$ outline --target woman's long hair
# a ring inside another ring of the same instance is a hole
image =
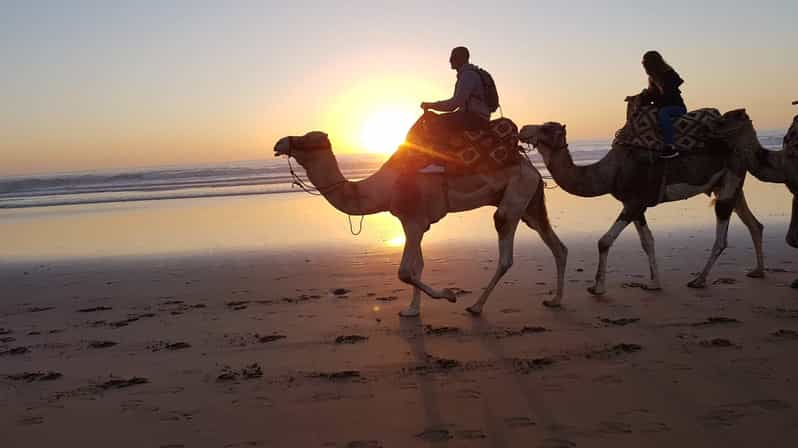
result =
[[[663,59],[663,58],[659,52],[651,50],[653,51],[647,51],[643,56],[642,64],[646,72],[649,76],[650,81],[657,85],[661,90],[662,86],[662,78],[665,73],[674,69]]]

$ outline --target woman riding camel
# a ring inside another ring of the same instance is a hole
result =
[[[658,109],[658,123],[663,136],[665,146],[660,152],[660,158],[671,158],[680,155],[675,147],[675,132],[673,124],[678,118],[687,112],[679,87],[684,81],[679,75],[663,58],[658,51],[648,51],[643,55],[642,64],[648,76],[649,84],[643,95],[644,104],[654,104]]]

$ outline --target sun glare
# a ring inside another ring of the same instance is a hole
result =
[[[398,107],[394,109],[386,109],[378,111],[369,115],[363,123],[360,135],[360,142],[364,149],[371,153],[392,154],[404,140],[407,132],[418,116],[409,110],[404,110]]]

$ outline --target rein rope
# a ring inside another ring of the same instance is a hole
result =
[[[552,190],[558,188],[558,186],[551,175],[541,175],[541,177],[544,181],[544,189]],[[522,152],[524,156],[530,164],[535,166],[529,157],[528,153],[536,148],[534,145],[526,142],[522,142],[521,148],[525,149]],[[549,186],[547,181],[552,181],[553,185]],[[527,149],[524,145],[529,145],[529,149]],[[569,145],[565,145],[564,148],[567,149]]]
[[[292,187],[297,186],[306,193],[313,196],[321,196],[334,190],[348,182],[345,179],[327,186],[320,188],[310,185],[301,178],[295,171],[292,163],[291,162],[291,155],[289,150],[287,160],[290,174],[292,178]],[[355,236],[361,235],[364,225],[365,215],[360,215],[360,220],[357,231],[354,230],[354,226],[352,222],[352,215],[347,214],[350,233]],[[358,208],[360,208],[360,194],[357,195],[358,204]]]

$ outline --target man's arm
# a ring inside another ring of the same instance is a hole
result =
[[[478,78],[478,74],[472,70],[466,70],[461,73],[456,83],[453,97],[447,100],[430,103],[422,103],[422,108],[445,112],[450,112],[465,106],[467,101],[476,87],[476,82],[482,82]]]

